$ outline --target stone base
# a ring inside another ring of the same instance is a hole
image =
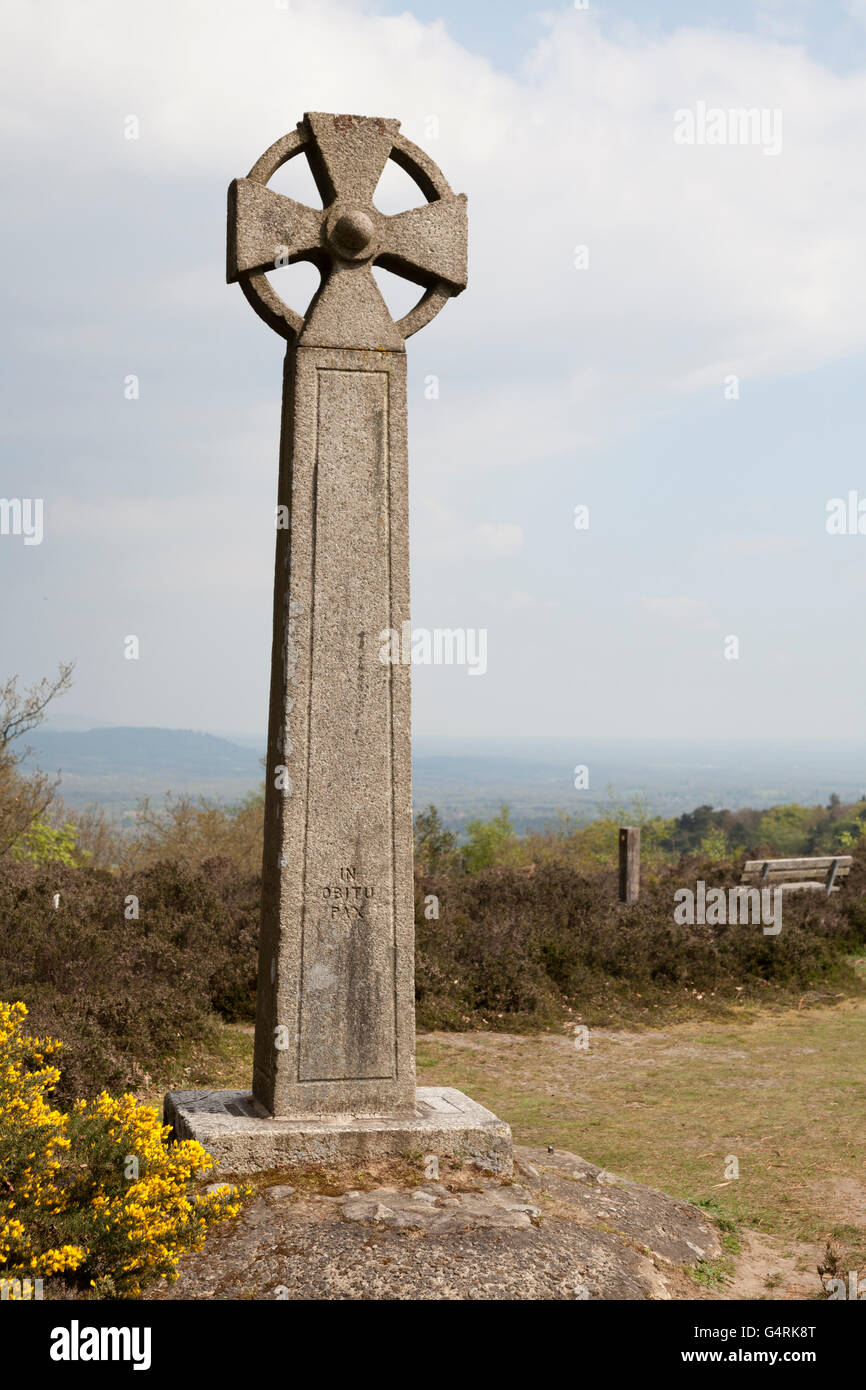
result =
[[[504,1176],[512,1175],[512,1140],[510,1126],[454,1088],[421,1087],[416,1090],[415,1116],[337,1116],[299,1119],[262,1116],[249,1091],[177,1091],[166,1094],[164,1106],[165,1123],[172,1125],[175,1139],[197,1139],[213,1157],[219,1174],[248,1174],[288,1165],[334,1163],[370,1159],[434,1155],[473,1163],[485,1170]]]

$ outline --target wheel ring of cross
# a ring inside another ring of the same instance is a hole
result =
[[[235,180],[229,188],[227,281],[238,281],[249,303],[268,325],[291,342],[334,345],[334,320],[341,320],[351,346],[393,348],[431,321],[448,299],[466,288],[466,197],[454,194],[437,165],[417,146],[399,133],[398,120],[307,113],[296,129],[275,142],[253,166],[246,179]],[[281,300],[265,272],[303,260],[316,264],[323,279],[304,317]],[[390,217],[373,206],[374,190],[389,158],[413,178],[427,203]],[[287,161],[305,154],[323,202],[323,209],[313,209],[267,187],[268,181]],[[395,324],[371,274],[374,263],[420,285],[424,291],[416,305]]]

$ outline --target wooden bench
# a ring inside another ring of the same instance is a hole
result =
[[[840,881],[849,873],[853,860],[850,854],[824,857],[756,860],[746,862],[740,880],[741,885],[760,888],[778,887],[786,891],[807,890],[823,891],[828,895],[839,891]]]

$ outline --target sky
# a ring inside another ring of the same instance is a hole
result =
[[[418,734],[863,740],[866,511],[862,384],[866,352],[866,0],[688,3],[658,0],[546,5],[325,0],[46,0],[4,4],[0,145],[6,176],[3,236],[0,498],[43,501],[42,542],[28,545],[11,518],[0,540],[0,673],[31,681],[74,659],[76,684],[57,711],[73,721],[262,734],[266,723],[282,346],[224,275],[225,188],[309,110],[395,116],[469,201],[469,287],[408,343],[413,626],[486,630],[487,671],[424,664],[413,671],[413,727]],[[706,112],[762,112],[750,139],[708,142]],[[275,271],[274,283],[301,312],[314,285],[308,266]],[[413,204],[396,173],[376,195],[383,212]],[[307,199],[296,160],[272,185]],[[834,498],[855,518],[842,535],[827,532]],[[396,315],[408,308],[404,284],[382,289]]]

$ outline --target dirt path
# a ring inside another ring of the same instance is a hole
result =
[[[590,1031],[587,1048],[576,1047],[572,1038],[551,1033],[533,1037],[497,1034],[426,1034],[418,1038],[419,1080],[460,1087],[511,1123],[517,1143],[567,1149],[612,1172],[688,1200],[712,1203],[711,1209],[748,1231],[739,1265],[743,1284],[721,1296],[803,1297],[819,1291],[816,1269],[828,1235],[839,1240],[846,1269],[866,1267],[866,1181],[863,1174],[866,1125],[866,1002],[847,1000],[835,1006],[747,1016],[727,1024],[691,1022],[643,1032]]]
[[[690,1281],[675,1297],[766,1299],[819,1297],[818,1266],[830,1235],[839,1243],[841,1272],[866,1270],[866,1067],[866,1000],[845,1000],[835,1005],[746,1014],[727,1023],[691,1021],[637,1033],[593,1028],[584,1049],[562,1033],[531,1036],[473,1032],[419,1035],[417,1052],[419,1084],[457,1085],[510,1123],[518,1144],[573,1153],[602,1169],[679,1198],[703,1204],[718,1220],[732,1224],[723,1260],[714,1262],[702,1287]],[[192,1047],[174,1075],[145,1097],[158,1104],[164,1090],[179,1086],[248,1086],[252,1062],[252,1028],[225,1024],[216,1049]]]

